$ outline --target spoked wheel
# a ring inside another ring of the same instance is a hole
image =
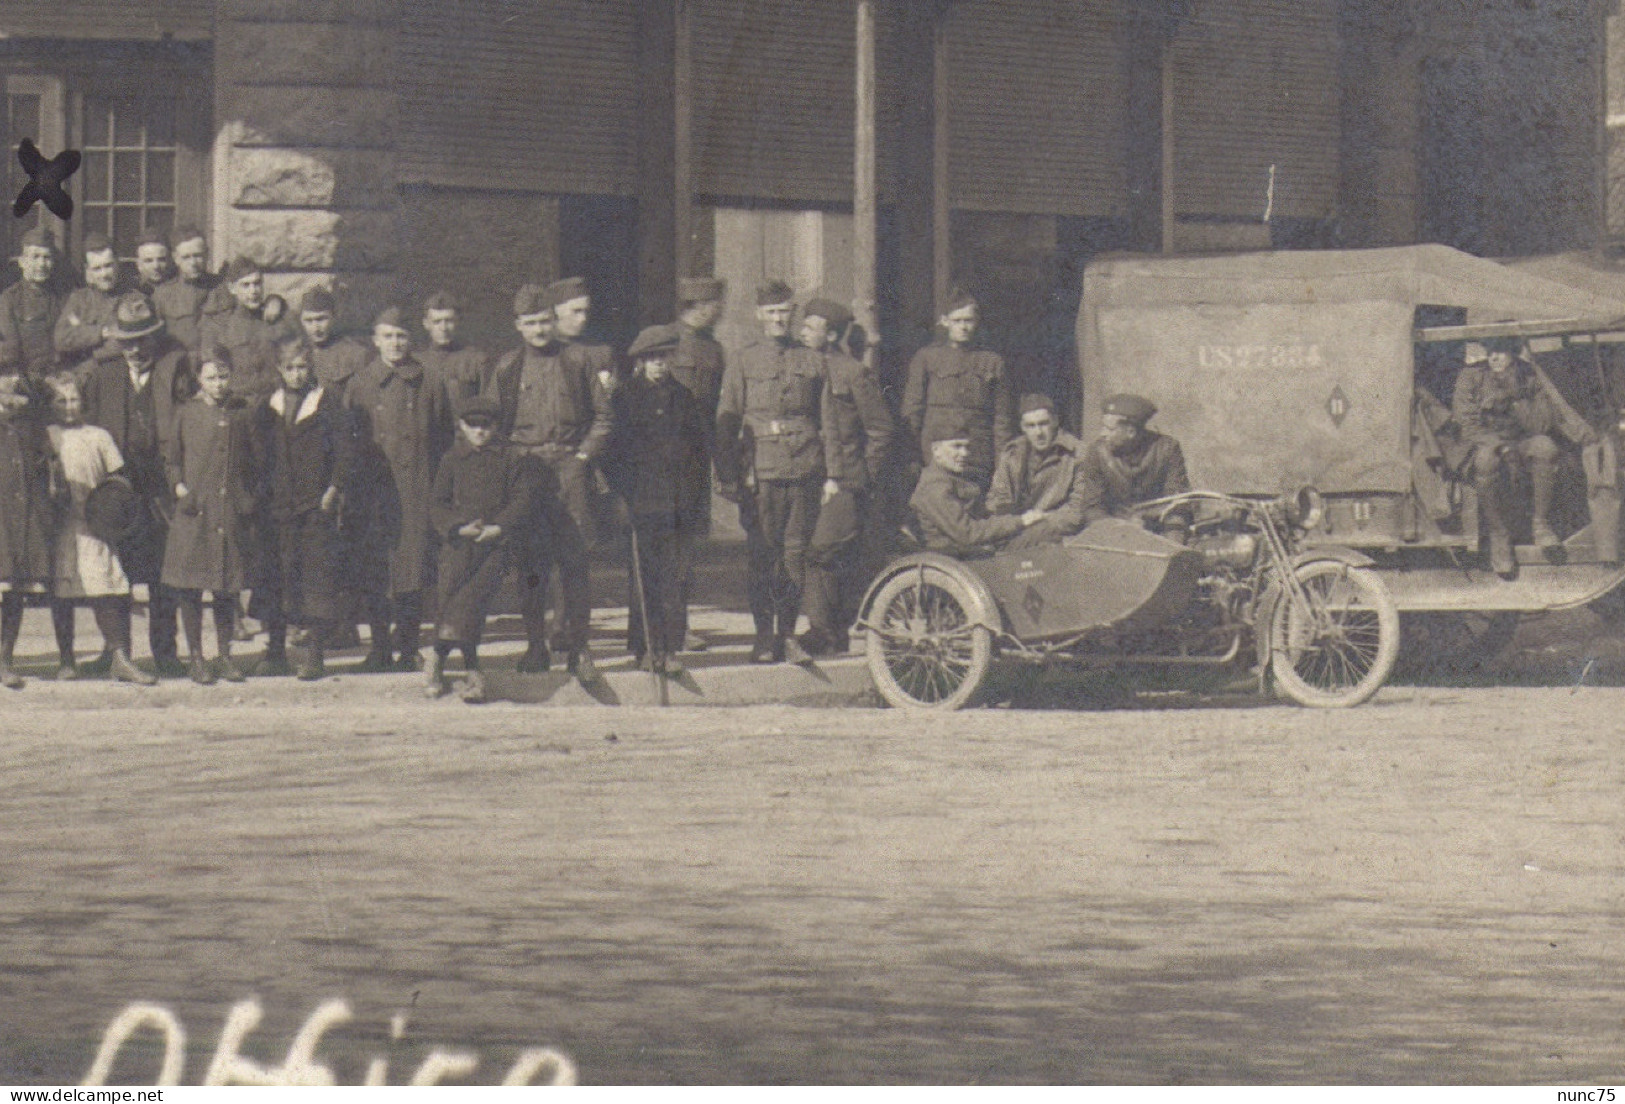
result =
[[[1345,707],[1359,704],[1373,695],[1390,674],[1399,651],[1399,614],[1379,577],[1370,571],[1327,559],[1301,564],[1294,573],[1304,598],[1300,601],[1288,590],[1276,606],[1271,629],[1272,673],[1282,694],[1301,704],[1314,707]]]
[[[883,697],[892,707],[956,710],[970,703],[984,682],[992,659],[992,634],[986,626],[973,623],[972,612],[976,607],[966,586],[951,575],[931,567],[914,567],[904,570],[883,585],[872,605],[866,640],[866,656],[872,679]]]
[[[1480,611],[1436,612],[1403,613],[1401,619],[1403,645],[1397,668],[1403,676],[1418,677],[1440,676],[1453,677],[1481,675],[1490,669],[1495,659],[1511,642],[1518,628],[1520,614],[1516,611]]]

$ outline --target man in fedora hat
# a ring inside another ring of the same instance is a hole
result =
[[[555,644],[565,651],[567,668],[585,683],[598,677],[590,652],[588,634],[592,604],[589,577],[589,554],[596,535],[593,508],[594,464],[606,444],[612,425],[610,362],[593,347],[554,337],[555,310],[564,305],[577,329],[590,304],[581,281],[567,280],[542,288],[531,283],[520,288],[514,300],[515,324],[522,344],[496,362],[484,392],[497,400],[502,412],[499,428],[515,449],[537,463],[540,486],[528,539],[519,545],[521,610],[529,643],[518,669],[526,674],[548,670],[551,660],[545,629],[548,578],[557,567],[561,603],[555,621]]]
[[[69,293],[53,331],[60,364],[82,374],[96,355],[107,348],[108,334],[118,299],[117,288],[119,277],[118,261],[113,244],[104,234],[92,233],[85,236],[82,250],[85,284]]]
[[[54,238],[42,227],[37,226],[22,235],[16,261],[23,277],[0,293],[0,367],[12,366],[36,382],[56,369],[57,357],[54,341],[54,328],[61,309],[61,296],[50,286],[57,256]]]
[[[108,334],[113,350],[100,353],[83,377],[84,421],[108,430],[120,452],[131,487],[147,507],[145,523],[118,544],[121,562],[131,581],[149,588],[149,644],[160,675],[183,675],[177,648],[177,613],[173,595],[160,582],[172,504],[166,473],[176,409],[196,392],[196,372],[190,353],[172,337],[149,299],[137,292],[127,292],[118,300]]]

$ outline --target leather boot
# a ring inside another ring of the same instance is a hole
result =
[[[1532,490],[1532,543],[1544,550],[1560,547],[1562,542],[1548,522],[1548,518],[1556,480],[1555,464],[1541,462],[1531,462],[1529,468]]]
[[[1517,566],[1501,493],[1495,482],[1479,486],[1479,506],[1486,530],[1490,568],[1505,579],[1516,575]]]

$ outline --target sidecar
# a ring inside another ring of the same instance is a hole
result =
[[[1281,572],[1262,571],[1256,549],[1235,566],[1224,563],[1234,546],[1234,534],[1217,532],[1205,538],[1199,523],[1194,547],[1168,540],[1131,521],[1105,518],[1062,542],[965,560],[934,552],[917,552],[894,561],[875,578],[859,610],[871,676],[883,697],[894,707],[954,710],[974,702],[996,661],[1082,668],[1133,666],[1244,668],[1256,661],[1269,671],[1285,696],[1310,706],[1348,706],[1364,701],[1384,682],[1398,652],[1399,615],[1379,577],[1351,554],[1304,553]]]

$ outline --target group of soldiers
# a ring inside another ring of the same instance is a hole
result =
[[[1087,443],[1065,430],[1050,396],[1015,394],[1001,357],[977,344],[978,304],[957,291],[941,308],[942,339],[915,355],[895,411],[860,352],[851,311],[824,297],[802,303],[777,279],[756,289],[757,339],[727,353],[713,336],[727,290],[716,278],[681,279],[674,322],[642,330],[624,357],[587,337],[592,295],[579,277],[521,287],[512,302],[518,345],[495,359],[458,340],[459,303],[444,291],[428,297],[417,319],[393,305],[374,317],[369,343],[337,334],[333,294],[315,287],[294,306],[266,293],[263,271],[242,257],[211,275],[203,234],[189,227],[138,243],[134,286],[122,288],[112,243],[92,234],[83,242],[84,285],[61,299],[51,287],[55,245],[39,230],[24,237],[16,260],[23,277],[0,295],[0,612],[0,685],[21,685],[11,663],[27,594],[48,597],[65,679],[96,665],[131,683],[155,680],[130,658],[131,585],[146,585],[155,674],[242,679],[230,647],[244,615],[263,620],[269,641],[261,667],[322,678],[325,646],[370,628],[363,670],[427,670],[426,693],[444,693],[448,657],[462,652],[468,700],[484,695],[477,650],[491,600],[506,577],[515,580],[528,645],[517,669],[546,672],[558,657],[583,682],[598,678],[588,640],[591,562],[608,490],[623,504],[630,554],[628,649],[653,672],[681,674],[680,653],[697,645],[686,616],[698,548],[711,523],[712,489],[736,505],[747,538],[753,663],[800,662],[848,649],[847,630],[868,575],[907,532],[926,547],[961,556],[1060,538],[1098,518],[1189,487],[1178,443],[1147,428],[1156,407],[1142,396],[1116,395],[1104,404],[1101,436]],[[105,641],[101,657],[81,668],[73,650],[74,605],[89,603]],[[201,638],[205,594],[213,611],[218,655],[207,664]],[[433,655],[423,662],[420,633],[433,594]],[[296,669],[289,661],[290,626],[299,645]],[[179,658],[177,620],[189,653]]]

